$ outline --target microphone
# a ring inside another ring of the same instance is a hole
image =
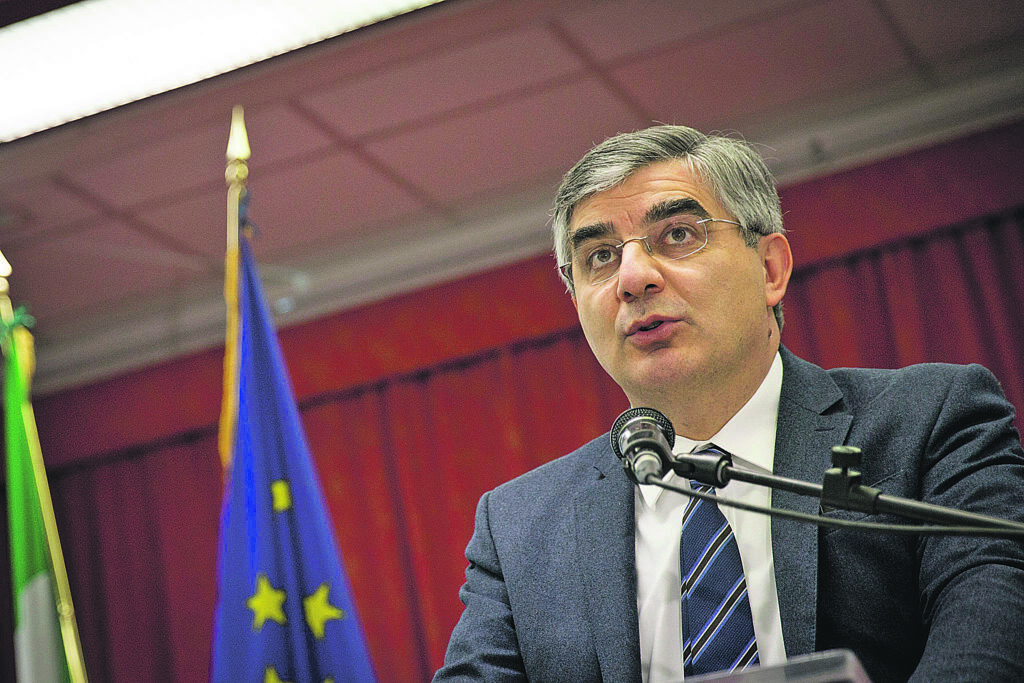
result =
[[[622,462],[623,469],[630,480],[638,484],[646,484],[649,476],[661,477],[670,466],[673,457],[671,447],[675,437],[674,429],[668,417],[653,408],[640,407],[628,409],[617,417],[609,434],[613,452]]]

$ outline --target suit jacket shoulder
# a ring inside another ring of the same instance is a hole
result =
[[[856,533],[773,521],[773,546],[787,652],[792,654],[835,647],[854,648],[875,682],[919,677],[923,680],[1024,680],[1024,656],[1018,648],[1024,633],[1024,543],[966,537],[922,537]],[[1024,486],[1024,453],[1013,424],[1014,412],[991,373],[977,365],[922,364],[895,370],[841,368],[827,371],[783,351],[784,375],[776,450],[776,473],[819,483],[829,463],[830,446],[840,444],[861,447],[863,482],[888,494],[1022,521],[1024,510],[1019,504]],[[818,513],[816,500],[773,494],[773,504]],[[888,522],[907,521],[838,511],[825,515]],[[979,629],[979,623],[1002,624],[993,631]]]
[[[466,552],[469,565],[460,597],[467,606],[454,630],[438,680],[476,679],[507,680],[639,681],[639,642],[636,607],[633,490],[604,435],[571,453],[506,482],[483,496],[478,506],[474,531]]]

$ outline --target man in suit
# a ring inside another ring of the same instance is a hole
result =
[[[612,137],[591,150],[564,178],[555,201],[554,226],[556,254],[591,350],[634,405],[655,408],[672,420],[677,436],[673,451],[680,454],[712,444],[732,454],[734,466],[810,481],[821,481],[834,445],[849,444],[863,449],[863,482],[888,494],[1024,521],[1024,457],[1010,407],[993,376],[980,366],[923,365],[897,370],[824,370],[794,356],[780,345],[781,304],[793,266],[774,182],[760,157],[744,142],[672,125]],[[690,600],[695,581],[680,546],[680,528],[693,510],[685,496],[629,482],[605,435],[484,495],[478,507],[462,598],[466,608],[454,631],[438,680],[672,681],[701,672],[690,639],[696,637]],[[723,516],[724,538],[738,551],[742,590],[723,618],[745,623],[753,649],[732,664],[778,664],[795,655],[833,648],[851,648],[874,680],[1024,680],[1024,542],[984,538],[866,534],[771,519],[711,503]],[[717,493],[726,498],[819,514],[819,501],[736,482]],[[826,510],[824,516],[858,517]],[[688,486],[671,473],[666,481]]]

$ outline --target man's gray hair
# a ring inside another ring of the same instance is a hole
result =
[[[569,227],[575,208],[585,199],[622,183],[635,172],[659,161],[679,159],[686,163],[695,175],[705,182],[720,204],[741,223],[741,230],[747,246],[756,247],[762,235],[784,232],[780,204],[775,182],[764,161],[751,145],[740,139],[716,135],[706,135],[689,127],[663,125],[611,137],[588,151],[565,175],[556,195],[552,225],[556,258],[560,265],[571,261]],[[781,301],[772,309],[781,329],[783,321]],[[575,295],[573,282],[562,276],[571,294]]]

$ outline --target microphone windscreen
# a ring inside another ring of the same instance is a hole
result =
[[[662,413],[656,409],[645,407],[637,407],[628,409],[619,415],[614,422],[609,435],[613,451],[618,458],[623,458],[619,445],[619,438],[627,423],[638,417],[648,418],[656,422],[670,447],[674,442],[675,437],[674,428],[670,420]]]

